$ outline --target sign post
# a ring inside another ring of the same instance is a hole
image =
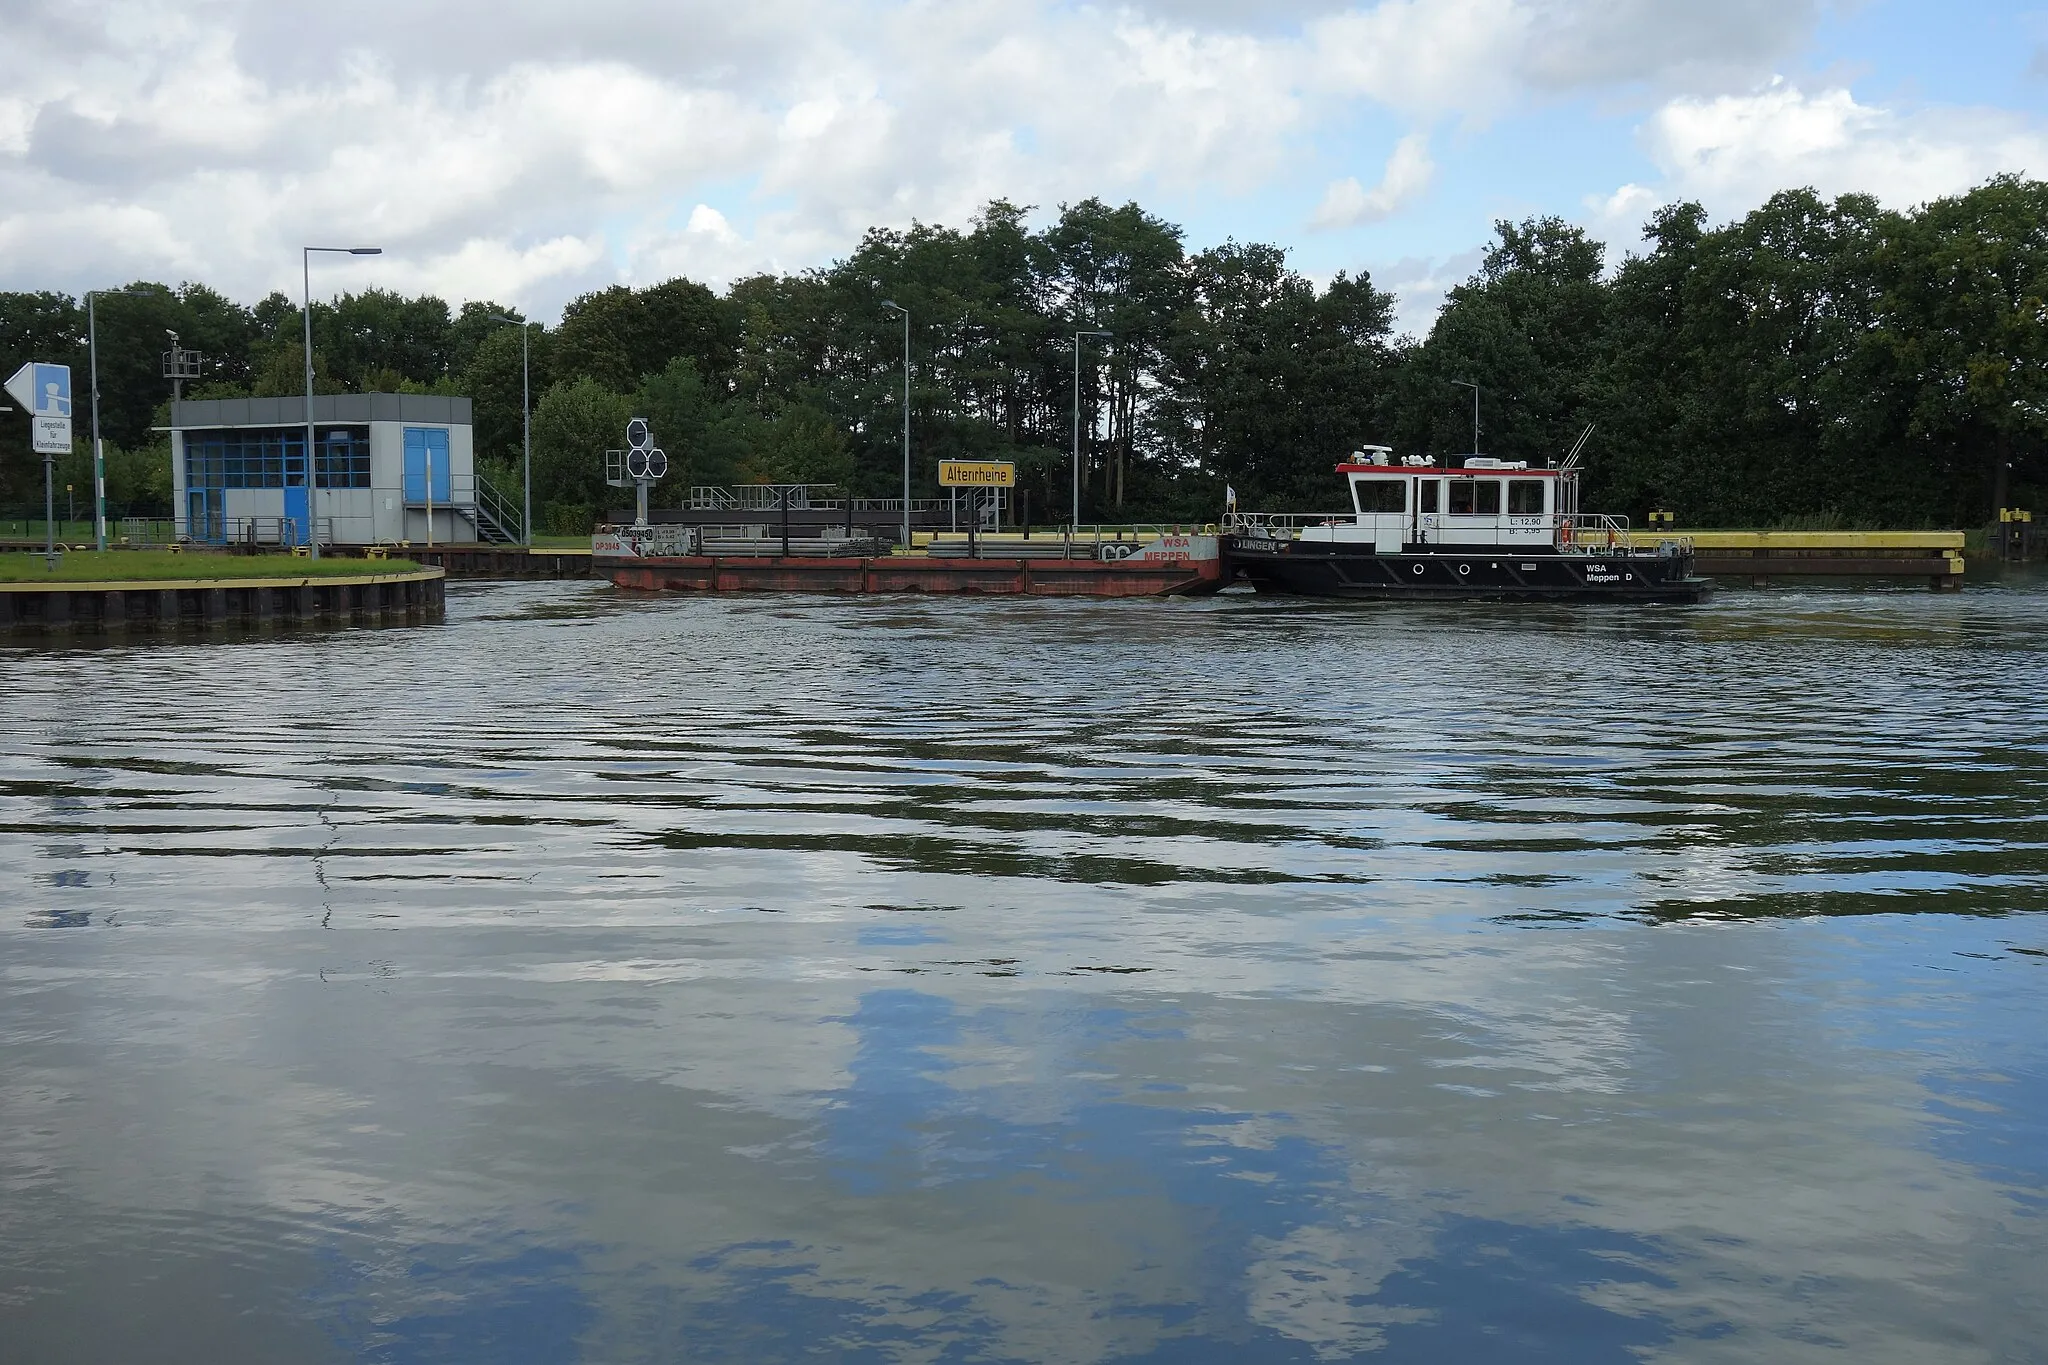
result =
[[[1010,488],[1015,486],[1015,464],[1006,462],[942,461],[939,466],[939,483],[945,487]]]
[[[32,425],[32,451],[44,456],[46,505],[46,559],[53,570],[56,562],[54,527],[54,457],[72,452],[72,394],[70,366],[32,361],[24,365],[5,383],[5,390],[28,410]]]
[[[941,461],[939,468],[939,482],[942,487],[976,490],[1000,490],[1014,487],[1016,465],[1008,462]],[[978,499],[970,499],[970,557],[979,558],[977,530],[980,518],[980,504]]]

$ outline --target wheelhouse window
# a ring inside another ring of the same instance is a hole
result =
[[[1358,511],[1361,515],[1376,513],[1402,513],[1407,510],[1406,489],[1408,481],[1404,478],[1363,478],[1352,481]]]
[[[1449,513],[1456,515],[1491,515],[1499,513],[1501,505],[1501,480],[1454,479],[1449,481]]]
[[[1511,515],[1541,515],[1544,511],[1545,481],[1540,479],[1513,479],[1508,481],[1508,510]]]
[[[1419,512],[1427,514],[1433,514],[1439,512],[1440,488],[1440,481],[1433,479],[1419,481]]]

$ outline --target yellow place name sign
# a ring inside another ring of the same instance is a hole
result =
[[[941,461],[939,467],[939,484],[945,487],[976,487],[1009,488],[1015,486],[1015,464],[1005,462]]]

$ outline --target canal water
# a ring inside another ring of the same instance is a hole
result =
[[[0,650],[0,1362],[374,1361],[1925,1362],[2038,1362],[2048,1335],[2048,657],[2048,584],[2016,578],[1964,592],[1774,588],[1670,610],[1338,605],[1252,599],[1125,602],[791,598],[626,600],[586,583],[456,586],[442,627]]]

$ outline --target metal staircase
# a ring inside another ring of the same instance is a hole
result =
[[[472,520],[479,542],[493,544],[519,544],[525,541],[523,518],[518,506],[496,489],[479,474],[475,477],[476,495],[474,504],[458,506],[458,510]]]

